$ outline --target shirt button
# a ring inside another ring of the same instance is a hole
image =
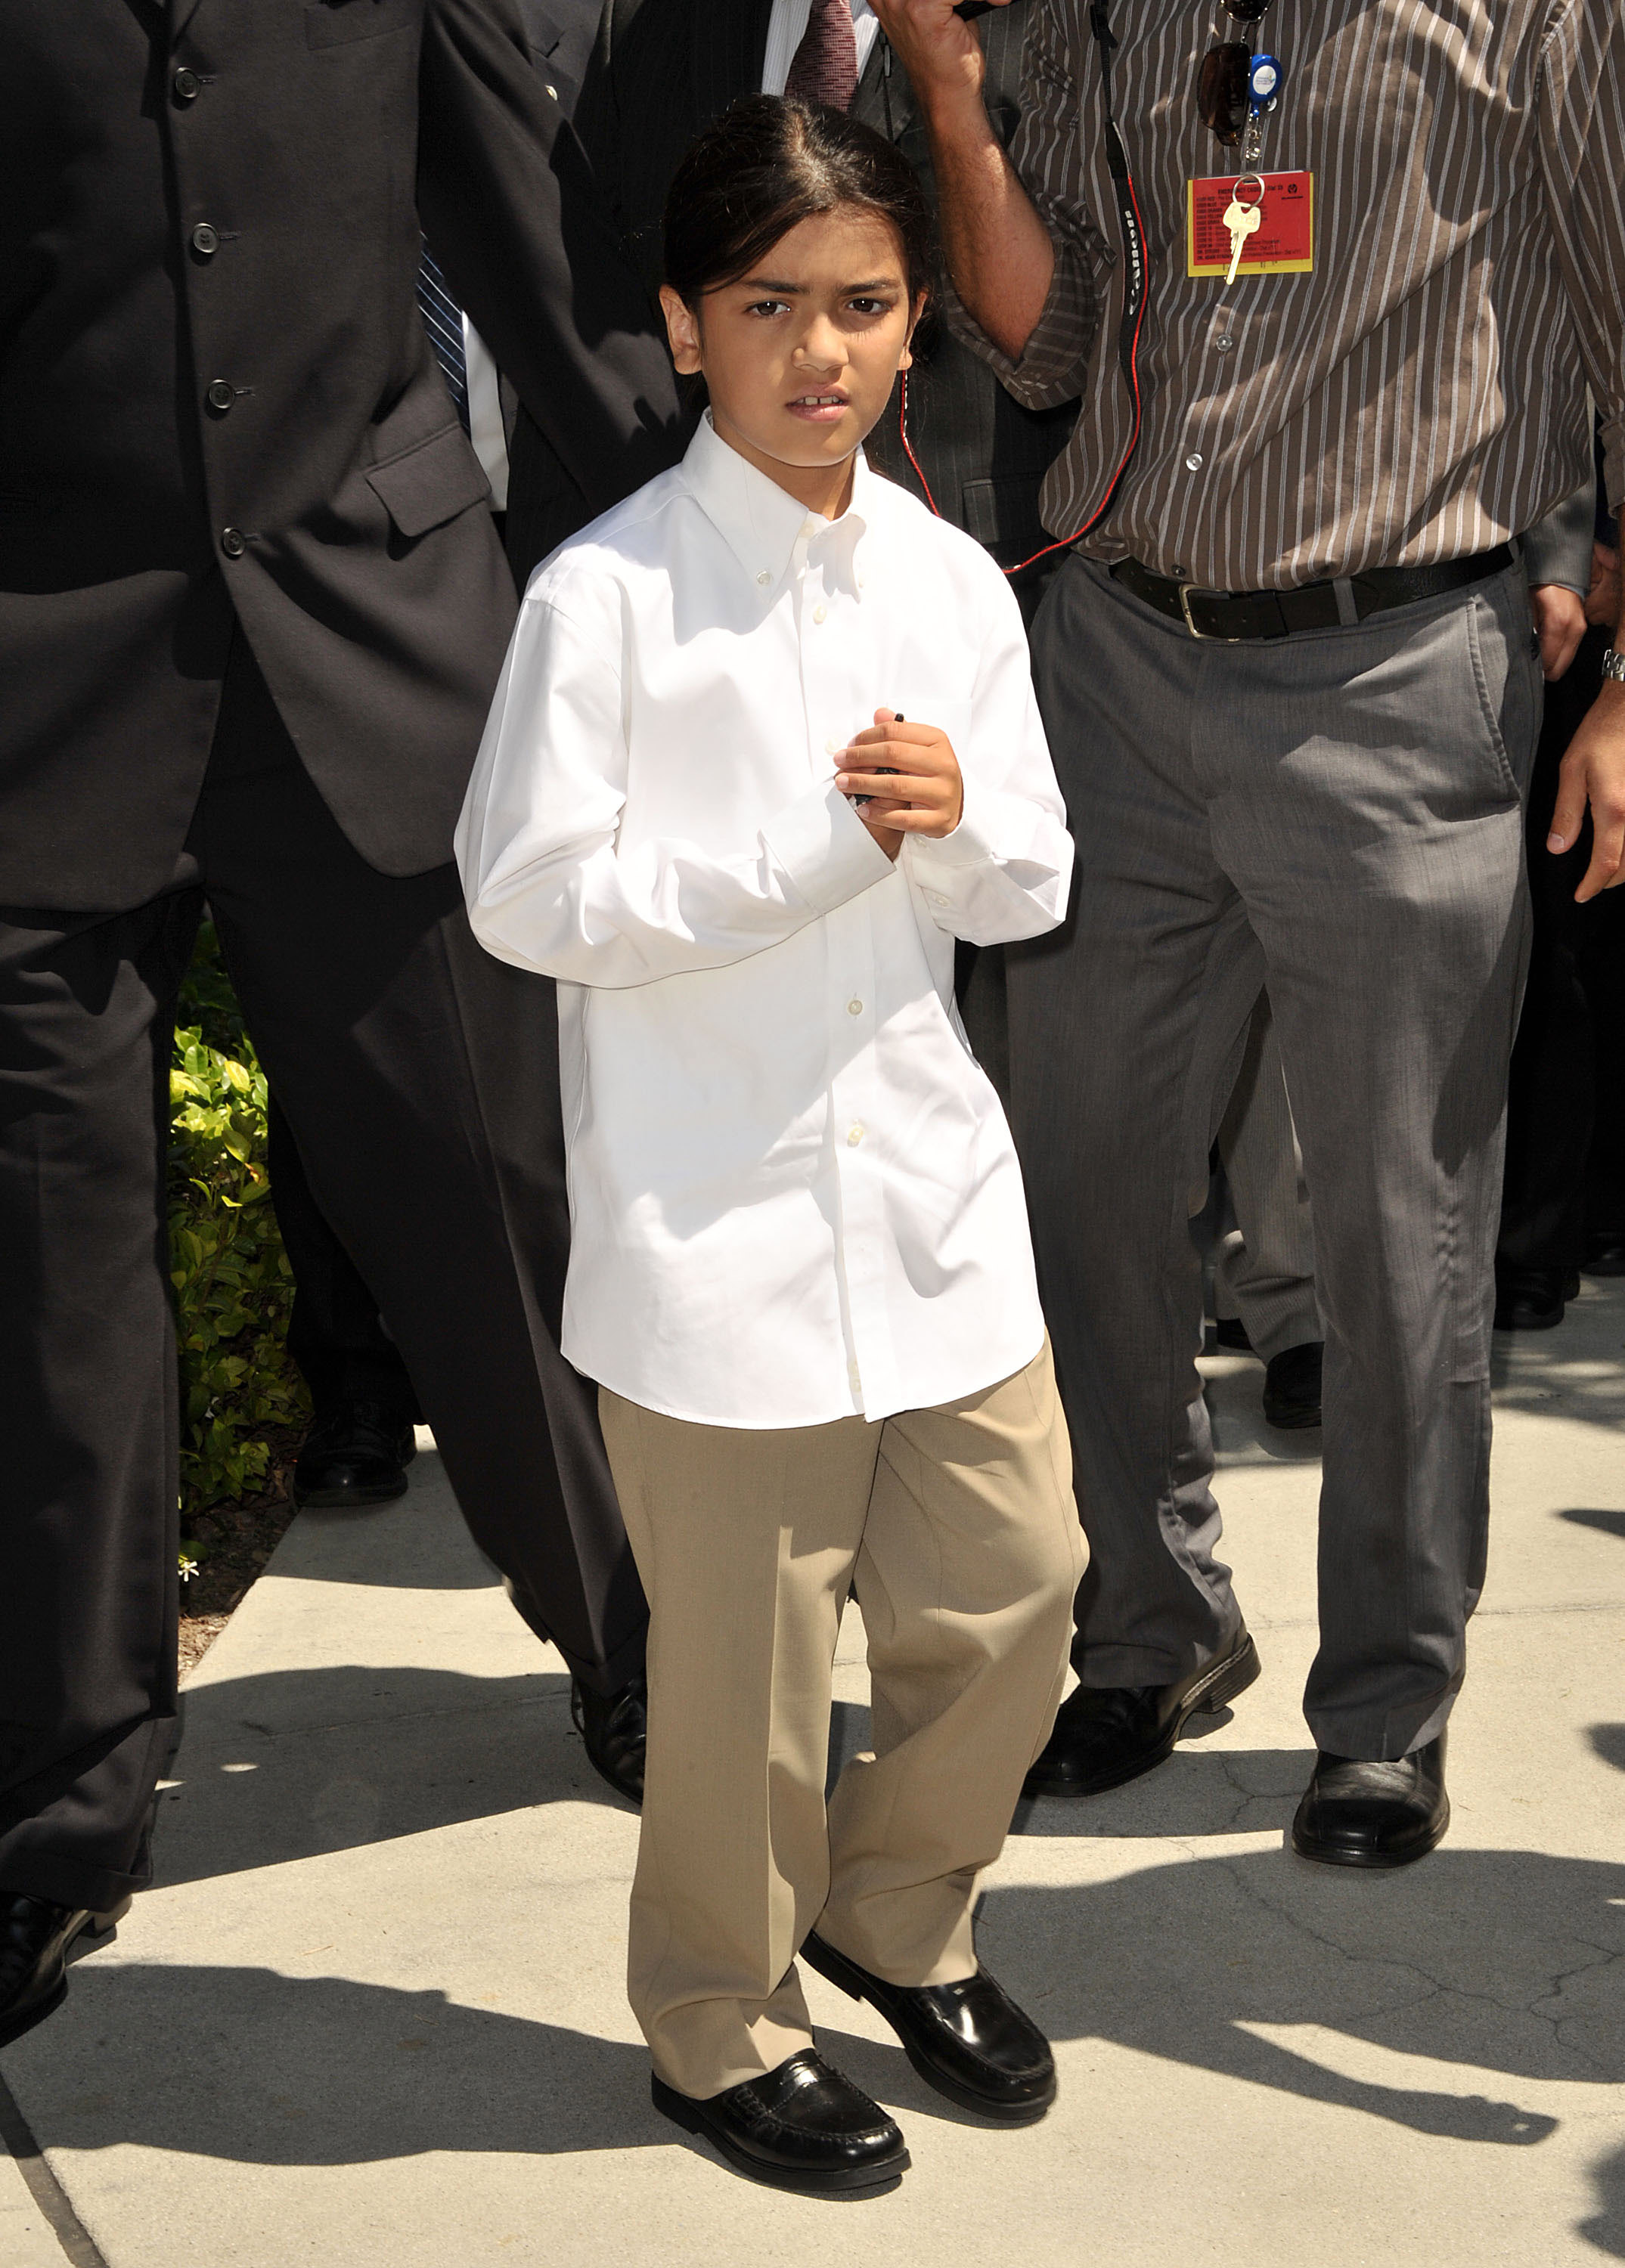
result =
[[[218,233],[214,226],[207,223],[200,223],[192,230],[190,240],[193,247],[201,256],[210,257],[218,250],[220,240]]]
[[[847,1004],[847,1011],[849,1014],[855,1016],[862,1013],[863,1003],[861,998],[853,998]]]
[[[1227,353],[1232,350],[1234,344],[1234,339],[1229,335],[1222,335],[1216,342],[1216,350],[1221,353]]]
[[[172,80],[172,91],[176,102],[188,104],[196,99],[201,90],[203,82],[197,73],[187,67],[176,70]]]
[[[766,569],[757,572],[755,580],[759,586],[765,586],[769,585],[772,579],[770,572]]]
[[[826,737],[824,744],[826,753],[832,755],[838,752],[842,743],[833,735]]]
[[[848,1146],[857,1147],[863,1138],[864,1130],[861,1124],[855,1124],[850,1128],[846,1138]]]
[[[550,99],[558,100],[558,92],[555,85],[549,84],[545,85],[545,92]]]
[[[212,409],[223,412],[231,409],[234,400],[234,390],[229,382],[219,378],[210,383],[206,390],[206,400]]]
[[[821,603],[815,607],[813,618],[816,623],[821,624],[826,620],[828,610],[824,604]]]
[[[1188,454],[1185,461],[1187,469],[1195,472],[1201,468],[1204,460],[1200,452]]]
[[[220,539],[221,549],[227,556],[234,559],[241,556],[247,549],[247,540],[242,532],[234,526],[227,526],[223,530]]]

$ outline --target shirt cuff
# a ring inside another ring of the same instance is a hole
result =
[[[914,879],[928,892],[936,880],[945,884],[952,874],[982,864],[1023,858],[1029,851],[1038,814],[1022,799],[1007,796],[968,780],[964,782],[964,805],[959,822],[949,836],[939,838],[910,834],[905,839],[905,850]]]
[[[762,830],[763,837],[804,901],[822,915],[831,912],[892,872],[892,864],[844,794],[827,783],[780,811]]]
[[[1031,408],[1052,407],[1076,397],[1082,388],[1100,321],[1101,291],[1077,247],[1051,234],[1055,262],[1045,302],[1019,357],[1011,358],[990,339],[971,314],[946,276],[941,280],[944,318],[961,341],[989,366],[1016,399]]]

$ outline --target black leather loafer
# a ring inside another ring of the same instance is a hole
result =
[[[1442,1733],[1434,1742],[1395,1762],[1365,1762],[1319,1752],[1311,1780],[1294,1816],[1292,1848],[1302,1857],[1333,1865],[1377,1869],[1399,1867],[1426,1855],[1440,1843],[1449,1825],[1450,1808],[1444,1783],[1445,1736]]]
[[[1050,2045],[1037,2027],[985,1971],[948,1984],[906,1988],[881,1980],[813,1933],[801,1950],[809,1964],[856,2000],[868,2000],[891,2024],[914,2071],[934,2089],[955,2104],[1005,2124],[1026,2124],[1041,2118],[1056,2097],[1056,2073]]]
[[[1577,1272],[1555,1269],[1514,1269],[1497,1266],[1496,1272],[1496,1299],[1492,1327],[1498,1331],[1530,1331],[1554,1328],[1562,1322],[1567,1300],[1575,1296],[1578,1289]]]
[[[1267,1423],[1281,1431],[1316,1428],[1322,1424],[1322,1382],[1324,1346],[1321,1342],[1309,1342],[1286,1350],[1271,1359],[1267,1366],[1262,1399],[1263,1413]]]
[[[314,1425],[299,1451],[290,1491],[294,1503],[301,1508],[339,1508],[370,1506],[399,1498],[409,1487],[405,1469],[417,1453],[412,1424],[385,1403],[364,1400],[349,1403]]]
[[[572,1678],[571,1701],[572,1720],[581,1735],[589,1762],[609,1786],[635,1806],[642,1806],[646,1741],[646,1682],[640,1674],[609,1697],[601,1696]]]
[[[911,2161],[899,2128],[878,2105],[809,2048],[773,2071],[704,2100],[683,2095],[654,2075],[651,2090],[654,2107],[683,2129],[710,2140],[731,2166],[751,2178],[777,2188],[810,2193],[843,2194],[875,2193],[895,2187]]]
[[[1188,1719],[1194,1713],[1215,1712],[1252,1683],[1259,1674],[1259,1661],[1252,1641],[1243,1624],[1230,1649],[1178,1683],[1129,1689],[1079,1687],[1062,1705],[1048,1743],[1027,1775],[1023,1788],[1025,1797],[1082,1797],[1106,1792],[1149,1771],[1170,1756]]]
[[[131,1902],[127,1896],[108,1912],[69,1909],[29,1896],[0,1893],[0,2047],[11,2043],[53,2014],[67,1995],[67,1962],[111,1941]]]

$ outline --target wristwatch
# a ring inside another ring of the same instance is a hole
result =
[[[1625,655],[1610,646],[1605,652],[1601,666],[1604,677],[1625,685]]]

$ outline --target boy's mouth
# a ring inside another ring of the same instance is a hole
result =
[[[838,418],[849,403],[849,397],[840,388],[810,390],[791,400],[787,406],[791,414],[816,422],[831,422]]]

